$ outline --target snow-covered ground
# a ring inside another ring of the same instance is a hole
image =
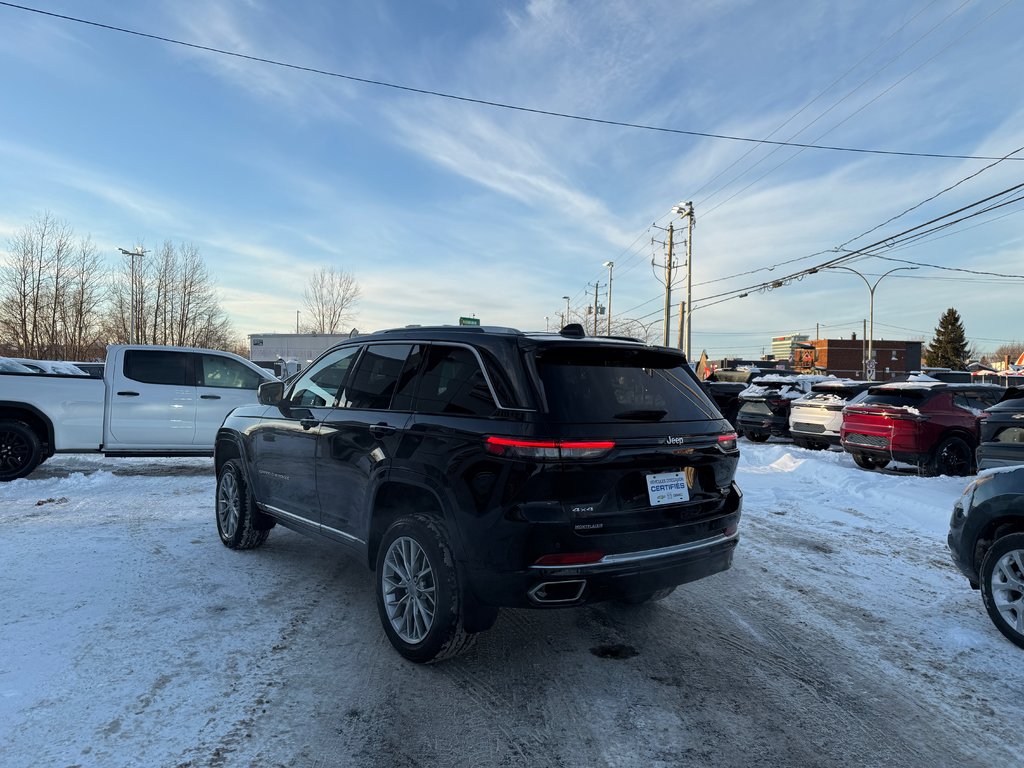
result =
[[[1002,639],[948,556],[944,541],[951,508],[965,480],[865,472],[842,453],[805,451],[784,443],[742,444],[739,482],[745,495],[741,542],[731,571],[682,588],[661,604],[630,609],[611,605],[556,611],[507,611],[468,655],[436,666],[412,666],[391,651],[378,624],[368,571],[330,546],[278,528],[260,550],[238,553],[221,547],[213,524],[213,462],[201,459],[120,460],[81,456],[53,457],[29,478],[0,486],[0,765],[9,768],[44,766],[479,766],[874,765],[967,766],[1016,765],[1024,713],[1024,652]]]

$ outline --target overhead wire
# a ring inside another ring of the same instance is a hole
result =
[[[382,80],[357,76],[214,47],[99,22],[0,0],[0,6],[81,24],[119,33],[268,65],[369,85],[466,103],[581,122],[662,133],[758,144],[766,144],[827,151],[935,159],[978,160],[994,160],[998,157],[940,153],[903,151],[813,144],[771,140],[642,124],[529,107],[405,85]]]

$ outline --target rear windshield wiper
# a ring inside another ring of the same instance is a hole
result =
[[[615,419],[649,421],[658,421],[668,414],[667,410],[657,409],[642,410],[638,409],[625,411],[615,414]]]

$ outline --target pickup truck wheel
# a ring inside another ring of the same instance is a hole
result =
[[[23,422],[16,420],[0,420],[0,482],[11,481],[28,475],[43,462],[42,447],[39,438],[33,430]]]
[[[402,656],[416,663],[436,662],[458,655],[469,647],[476,635],[466,631],[464,624],[465,603],[458,572],[444,527],[440,521],[423,515],[415,514],[397,519],[384,534],[377,559],[376,574],[376,599],[382,624],[389,641]]]
[[[258,547],[264,543],[269,535],[269,526],[265,525],[263,520],[264,516],[256,510],[255,503],[240,466],[236,460],[228,460],[222,467],[217,480],[216,497],[216,518],[218,533],[223,544],[232,549],[250,549]]]
[[[1016,533],[1000,537],[991,547],[983,560],[980,575],[980,586],[985,606],[992,621],[1000,632],[1013,643],[1024,648],[1024,533]]]
[[[923,467],[923,473],[927,476],[947,475],[952,476],[964,476],[974,473],[972,450],[967,442],[958,437],[952,436],[947,438],[937,445],[930,459]]]

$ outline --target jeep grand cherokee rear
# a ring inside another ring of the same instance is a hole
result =
[[[225,545],[236,548],[259,546],[274,523],[338,541],[376,570],[377,605],[386,634],[399,653],[415,661],[432,661],[458,653],[472,635],[492,625],[499,606],[554,608],[612,599],[634,603],[663,598],[678,585],[728,569],[737,540],[742,496],[733,481],[738,455],[735,433],[703,392],[679,351],[608,338],[583,338],[578,327],[557,334],[526,334],[508,329],[442,327],[395,330],[350,340],[325,354],[286,389],[274,382],[261,393],[264,406],[237,410],[226,420],[218,448],[218,526]]]

